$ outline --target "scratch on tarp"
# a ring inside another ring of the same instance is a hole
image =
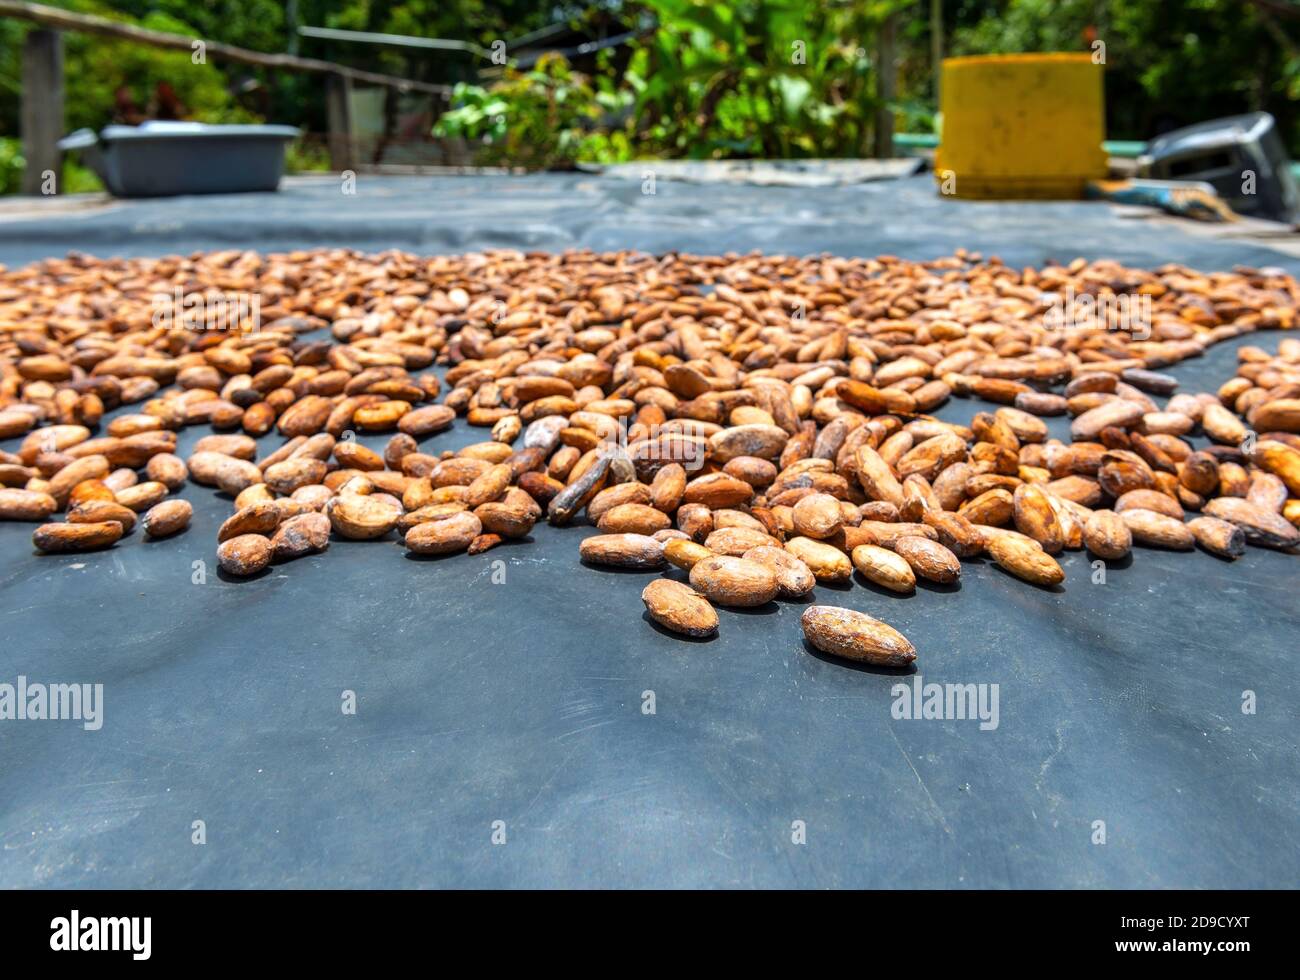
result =
[[[1035,786],[1039,793],[1048,799],[1053,810],[1061,801],[1059,794],[1049,793],[1044,790],[1044,782],[1050,768],[1064,748],[1064,740],[1065,724],[1056,728],[1056,747],[1041,763],[1038,775],[1035,781]]]
[[[947,822],[943,812],[931,794],[909,756],[897,738],[892,726],[886,725],[886,727],[904,759],[916,778],[921,788],[934,811],[943,830],[949,837],[955,839],[952,831]]]
[[[576,735],[615,723],[613,719],[608,719],[578,728],[555,737],[554,741],[559,742]]]
[[[541,784],[533,797],[515,819],[516,822],[521,821],[550,787],[556,776],[567,767],[570,761],[579,748],[575,745],[552,770]]]

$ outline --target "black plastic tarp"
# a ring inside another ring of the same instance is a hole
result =
[[[815,654],[801,642],[798,602],[721,614],[717,640],[687,643],[651,627],[638,596],[652,575],[603,571],[578,563],[578,541],[594,529],[537,527],[531,539],[477,555],[416,561],[395,541],[345,542],[249,581],[225,580],[215,569],[215,533],[231,503],[204,487],[186,487],[196,518],[186,535],[153,544],[135,534],[104,553],[38,557],[25,524],[0,524],[0,682],[103,683],[103,727],[91,732],[76,722],[0,721],[0,886],[622,886],[1165,887],[1293,886],[1300,870],[1300,771],[1296,723],[1300,558],[1253,548],[1233,565],[1204,554],[1141,549],[1097,578],[1086,552],[1066,555],[1063,590],[1034,589],[980,560],[964,562],[961,585],[895,598],[864,583],[816,590],[816,601],[862,609],[904,631],[920,653],[914,673],[861,669]],[[1018,264],[1101,255],[1148,267],[1174,261],[1204,268],[1298,264],[1270,250],[1123,219],[1104,204],[986,204],[939,200],[926,178],[818,189],[655,183],[578,174],[514,177],[359,179],[352,196],[333,178],[289,182],[279,195],[127,202],[81,216],[0,224],[0,260],[13,264],[74,249],[100,255],[155,255],[234,246],[270,250],[326,245],[442,253],[493,247],[883,254],[929,259],[964,245]],[[997,684],[998,724],[895,718],[896,684]],[[1233,343],[1174,369],[1185,391],[1213,390],[1236,370]],[[481,440],[485,431],[462,425],[425,443],[435,451]],[[985,405],[955,398],[938,414],[964,422]],[[204,433],[182,432],[182,455]],[[1276,334],[1244,341],[1273,347]]]

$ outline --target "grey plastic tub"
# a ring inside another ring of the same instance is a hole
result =
[[[137,197],[275,191],[283,174],[285,145],[299,135],[297,128],[273,125],[216,125],[181,122],[150,122],[137,127],[112,125],[97,134],[84,128],[60,140],[60,149],[80,152],[114,196]]]

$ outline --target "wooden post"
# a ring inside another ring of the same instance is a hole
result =
[[[296,56],[299,50],[299,38],[298,29],[299,23],[298,0],[288,0],[285,12],[285,26],[288,36],[287,53]]]
[[[895,98],[896,84],[895,41],[897,14],[890,14],[880,25],[877,47],[876,70],[876,92],[878,105],[876,110],[874,156],[879,159],[893,158],[893,111],[891,105]]]
[[[56,193],[61,191],[61,153],[56,144],[64,134],[64,93],[62,36],[57,30],[31,30],[27,35],[22,55],[21,129],[25,166],[21,186],[22,194],[39,195],[53,186]],[[55,175],[53,181],[48,181],[46,176],[50,171]]]
[[[328,136],[331,169],[337,172],[356,169],[354,135],[350,100],[351,88],[351,79],[345,75],[335,73],[328,76],[326,91],[327,104]]]

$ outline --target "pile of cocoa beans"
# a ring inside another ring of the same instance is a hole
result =
[[[821,257],[502,251],[436,257],[332,249],[268,255],[239,251],[127,260],[73,255],[0,272],[0,440],[21,440],[0,454],[0,519],[42,522],[32,539],[41,552],[110,547],[140,522],[147,536],[175,534],[190,523],[190,505],[167,496],[191,480],[234,496],[234,511],[217,532],[220,568],[237,577],[328,547],[331,537],[382,540],[396,532],[411,553],[482,553],[507,539],[528,537],[537,522],[596,525],[579,550],[587,564],[685,571],[686,577],[654,580],[642,595],[650,617],[668,630],[696,638],[717,631],[716,605],[754,606],[860,576],[894,593],[960,579],[962,559],[984,555],[1021,580],[1052,589],[1064,580],[1058,554],[1085,547],[1104,561],[1126,556],[1133,544],[1240,556],[1248,545],[1291,550],[1300,542],[1300,340],[1240,348],[1238,374],[1216,393],[1182,394],[1164,368],[1249,332],[1297,327],[1300,287],[1276,268],[1204,274],[1176,265],[1142,272],[1106,260],[1018,269],[967,251],[931,262]],[[812,605],[803,616],[808,641],[834,654],[897,666],[915,655],[905,638],[863,613]],[[461,417],[486,438],[453,454],[421,445]],[[1116,321],[1106,300],[1122,296],[1151,304],[1141,330]],[[968,425],[941,421],[930,414],[954,397],[982,399]],[[197,423],[212,428],[184,462],[175,455],[177,430]],[[1071,442],[1051,438],[1043,417],[1069,414]],[[362,446],[357,436],[391,433],[382,452]],[[259,439],[275,430],[285,441],[259,458]]]

